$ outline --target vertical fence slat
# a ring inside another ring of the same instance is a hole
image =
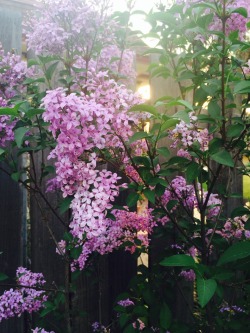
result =
[[[15,283],[15,273],[18,266],[22,265],[23,261],[22,254],[22,236],[21,238],[22,231],[23,201],[22,191],[19,184],[15,182],[7,175],[0,171],[0,252],[4,252],[0,256],[0,271],[6,274],[11,278],[1,283]],[[22,333],[22,318],[18,319],[12,319],[4,320],[0,325],[0,333],[5,333],[9,332]],[[10,289],[10,287],[1,287],[1,295],[5,289]]]

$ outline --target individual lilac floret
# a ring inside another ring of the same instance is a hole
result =
[[[135,305],[134,302],[129,299],[124,299],[126,300],[121,300],[116,303],[121,306],[126,307],[133,305]]]

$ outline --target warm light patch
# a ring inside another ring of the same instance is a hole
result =
[[[141,96],[142,98],[146,100],[150,100],[150,85],[143,85],[139,87],[137,91]]]

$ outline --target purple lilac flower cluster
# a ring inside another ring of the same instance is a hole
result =
[[[245,310],[242,308],[238,306],[234,305],[230,306],[224,306],[220,308],[219,312],[224,313],[224,312],[229,313],[232,315],[235,315],[237,313],[245,313]]]
[[[177,155],[185,157],[190,158],[186,149],[190,147],[195,143],[199,143],[201,151],[207,150],[209,142],[212,138],[212,135],[209,133],[207,128],[203,129],[198,129],[197,118],[194,114],[194,112],[189,113],[190,123],[187,123],[182,120],[177,124],[175,128],[169,132],[170,138],[173,142],[171,146],[173,148],[180,146],[181,151]]]
[[[245,223],[247,222],[248,218],[245,214],[244,216],[241,216],[233,218],[234,219],[229,218],[225,223],[222,229],[220,230],[216,230],[217,235],[218,234],[227,240],[230,241],[238,239],[241,239],[245,237],[245,239],[250,239],[250,230],[245,229]],[[211,234],[213,230],[208,230],[207,234]]]
[[[128,299],[121,300],[117,302],[117,304],[123,307],[126,307],[131,306],[136,304],[128,298]]]
[[[98,322],[94,322],[92,325],[92,332],[95,333],[99,333],[106,332],[105,328],[106,327]]]
[[[182,176],[178,176],[173,179],[165,191],[165,192],[161,198],[162,203],[165,207],[170,200],[175,200],[182,204],[185,208],[191,211],[195,208],[199,209],[195,192],[193,185],[188,185],[185,180]],[[217,217],[221,208],[222,203],[217,194],[211,193],[207,204],[207,219],[213,219]],[[203,195],[202,202],[205,202],[207,196],[207,192],[204,192]],[[172,210],[175,210],[175,206]],[[166,222],[168,221],[163,220]]]
[[[23,267],[19,267],[16,272],[17,280],[18,287],[4,292],[4,294],[0,296],[0,321],[16,316],[21,316],[21,314],[27,311],[29,313],[35,312],[39,310],[43,307],[43,303],[48,300],[44,290],[41,290],[41,288],[45,283],[44,276],[40,273],[33,273],[25,268]],[[36,287],[40,289],[36,291]]]

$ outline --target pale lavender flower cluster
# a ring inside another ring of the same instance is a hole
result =
[[[12,120],[10,116],[0,116],[0,147],[4,148],[5,146],[6,148],[7,143],[14,140],[14,134],[13,130],[15,126],[17,121],[16,120]],[[6,107],[7,105],[7,101],[1,97],[0,98],[0,107]]]
[[[28,46],[31,49],[37,54],[44,54],[61,55],[66,49],[72,59],[73,54],[80,53],[85,56],[89,56],[91,52],[95,52],[96,45],[105,45],[112,42],[114,38],[114,21],[110,20],[106,13],[98,12],[89,1],[73,0],[47,0],[38,7],[38,13],[29,18],[25,24]]]
[[[40,290],[45,283],[44,276],[40,273],[33,273],[25,268],[19,267],[16,272],[18,288],[9,290],[4,292],[4,294],[0,296],[0,321],[16,316],[21,316],[21,314],[27,311],[29,313],[35,312],[39,310],[43,307],[43,303],[48,300],[44,290]],[[39,290],[34,289],[37,287]]]
[[[25,92],[25,87],[23,83],[26,78],[34,76],[34,68],[27,68],[26,62],[22,61],[21,56],[9,52],[5,54],[1,44],[0,45],[0,69],[1,67],[0,76],[0,95],[3,99],[7,100],[18,94]]]
[[[229,35],[233,31],[239,31],[239,39],[244,40],[246,35],[247,29],[247,24],[249,19],[250,13],[250,2],[247,0],[226,0],[226,14],[228,17],[226,21],[226,35]],[[209,31],[222,31],[222,20],[218,15],[214,15],[213,20],[209,27]],[[203,0],[176,0],[176,4],[184,4],[184,11],[193,4],[198,4],[206,1]],[[246,9],[248,14],[248,18],[244,17],[238,13],[231,13],[231,11],[236,9],[242,7]],[[220,7],[220,12],[222,12],[222,0],[208,0],[208,2],[216,3],[219,9]],[[210,9],[206,9],[203,13],[210,13],[211,11]],[[205,40],[204,36],[198,36],[198,39]]]
[[[179,124],[177,124],[175,128],[169,132],[170,138],[173,142],[171,146],[173,149],[180,145],[181,152],[177,155],[189,158],[189,157],[186,151],[184,155],[183,147],[185,149],[191,147],[195,143],[199,143],[201,151],[207,150],[209,142],[212,138],[212,135],[209,133],[207,128],[203,129],[199,129],[197,122],[197,118],[194,114],[194,112],[189,113],[190,122],[189,124],[181,120]]]
[[[130,85],[134,85],[136,80],[135,57],[135,52],[131,50],[127,49],[122,51],[115,45],[111,45],[104,48],[101,52],[97,62],[97,66],[98,70],[109,70],[111,75],[118,79],[124,79],[121,81]]]
[[[6,55],[0,43],[0,83],[0,107],[11,107],[9,100],[15,96],[23,94],[25,90],[24,82],[27,77],[34,77],[34,68],[27,68],[27,64],[23,61],[20,56],[14,54],[9,52]],[[5,147],[10,142],[14,140],[14,135],[13,130],[16,124],[17,120],[10,116],[5,116],[0,116],[0,147]]]
[[[117,302],[117,304],[123,307],[126,307],[131,306],[136,304],[128,298],[128,299],[121,300]]]

